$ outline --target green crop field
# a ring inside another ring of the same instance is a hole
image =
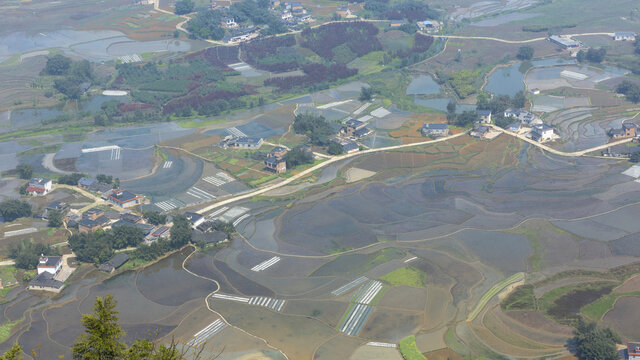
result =
[[[411,336],[407,337],[400,341],[399,344],[400,351],[402,355],[405,360],[427,360],[427,358],[421,353],[417,347],[415,340],[415,336]]]
[[[383,276],[379,279],[388,283],[393,286],[405,285],[415,287],[424,287],[426,283],[427,275],[423,272],[418,269],[411,266],[400,268]]]

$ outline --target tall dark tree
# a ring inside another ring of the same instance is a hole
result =
[[[368,101],[372,99],[373,93],[373,88],[371,87],[361,87],[361,91],[359,99],[361,101]]]
[[[32,270],[37,267],[41,254],[52,256],[59,255],[59,250],[48,245],[44,244],[35,244],[28,241],[23,241],[23,242],[14,247],[11,248],[9,252],[9,257],[14,259],[16,268],[27,270]]]
[[[456,119],[455,124],[458,126],[464,127],[470,125],[479,120],[479,118],[478,114],[474,111],[464,111],[464,112],[457,116]]]
[[[63,224],[63,213],[59,210],[52,209],[47,211],[48,226],[53,228],[57,228],[62,226]]]
[[[594,323],[586,323],[581,317],[574,332],[576,343],[576,355],[581,360],[619,360],[620,356],[617,350],[616,344],[621,343],[620,337],[608,328],[600,328]]]
[[[11,199],[1,202],[0,203],[0,214],[4,217],[5,221],[10,222],[22,217],[28,217],[32,215],[32,211],[30,203],[15,199]]]
[[[119,325],[116,307],[116,302],[111,294],[104,297],[97,297],[94,304],[93,314],[82,314],[82,322],[85,329],[85,333],[80,335],[73,346],[72,351],[74,360],[113,360],[122,359],[127,349],[126,345],[119,340],[125,336],[125,333]]]
[[[186,245],[191,241],[192,237],[192,231],[191,224],[187,218],[183,215],[176,215],[173,219],[173,225],[170,231],[170,243],[173,248],[179,248],[182,246]]]
[[[156,211],[148,211],[144,213],[144,216],[148,223],[155,225],[158,225],[165,224],[167,220],[167,216],[166,215]]]
[[[47,61],[43,72],[48,75],[64,75],[68,72],[71,67],[72,61],[71,59],[59,54],[57,54],[47,59]]]
[[[331,155],[339,155],[343,153],[343,149],[342,146],[338,143],[334,141],[331,141],[328,146],[327,152]]]
[[[516,108],[524,108],[526,104],[527,99],[525,94],[524,91],[518,91],[520,92],[516,93],[511,101],[511,105]]]
[[[286,165],[288,169],[292,169],[299,165],[308,164],[313,162],[313,155],[301,149],[292,149],[284,156],[285,162],[286,160]]]
[[[521,46],[518,51],[517,56],[518,59],[523,60],[530,60],[532,59],[534,55],[534,51],[533,47],[529,46]]]
[[[446,117],[448,122],[451,123],[456,119],[456,104],[455,102],[451,100],[447,105],[447,115]]]
[[[18,174],[21,179],[29,179],[32,177],[33,173],[33,167],[29,164],[23,163],[21,163],[16,166],[16,170]]]
[[[191,13],[193,10],[195,5],[193,1],[194,0],[180,0],[175,3],[174,10],[175,14],[180,15]]]

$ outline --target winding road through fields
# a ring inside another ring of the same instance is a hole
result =
[[[515,44],[523,44],[546,40],[548,37],[540,37],[531,39],[521,40],[510,40],[502,39],[494,37],[472,36],[454,35],[436,35],[423,33],[424,35],[431,36],[435,38],[463,39],[482,40],[487,40],[500,42],[504,43]],[[593,33],[567,34],[566,36],[570,37],[587,36],[612,36],[615,34],[613,33],[595,32]]]

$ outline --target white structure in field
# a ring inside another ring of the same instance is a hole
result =
[[[39,275],[45,272],[55,275],[62,269],[62,257],[58,256],[47,256],[41,255],[37,268],[38,275]]]

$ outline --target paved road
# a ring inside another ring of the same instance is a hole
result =
[[[387,151],[435,143],[442,142],[465,135],[466,133],[457,134],[432,140],[417,143],[400,145],[365,150],[344,155],[331,157],[327,160],[301,172],[276,184],[270,185],[245,194],[238,195],[205,207],[197,211],[197,213],[204,214],[216,208],[241,200],[248,199],[253,197],[281,187],[291,183],[310,174],[319,169],[336,162],[353,157],[365,154]]]
[[[589,153],[594,151],[603,150],[609,147],[626,143],[630,142],[634,139],[628,138],[613,142],[602,145],[579,151],[573,152],[565,152],[558,150],[552,148],[544,144],[528,138],[524,135],[515,133],[501,128],[495,125],[491,124],[494,129],[501,132],[518,138],[542,149],[553,154],[566,157],[575,157],[582,156]]]
[[[204,207],[196,211],[198,214],[204,214],[216,208],[259,195],[284,186],[304,177],[313,172],[326,166],[339,161],[364,154],[394,150],[424,145],[436,143],[450,140],[466,134],[466,132],[427,141],[416,143],[392,146],[380,148],[369,149],[344,155],[330,157],[325,161],[280,182],[246,193],[235,196]],[[556,155],[567,157],[574,157],[583,156],[589,153],[607,148],[608,147],[626,143],[631,141],[631,138],[624,139],[610,143],[579,151],[573,152],[565,152],[554,149],[546,145],[525,137],[524,135],[514,133],[498,127],[494,125],[491,125],[494,129],[508,135],[516,137],[533,145],[543,150]],[[182,151],[189,152],[183,149],[174,148]]]
[[[523,40],[510,40],[502,39],[494,37],[472,36],[452,35],[437,35],[421,33],[428,36],[432,36],[436,38],[464,39],[487,40],[495,41],[504,43],[515,44],[522,44],[529,43],[546,40],[548,37],[540,37],[531,39]],[[567,34],[566,36],[572,37],[585,36],[601,36],[599,35],[613,36],[615,33],[580,33],[578,34]]]

